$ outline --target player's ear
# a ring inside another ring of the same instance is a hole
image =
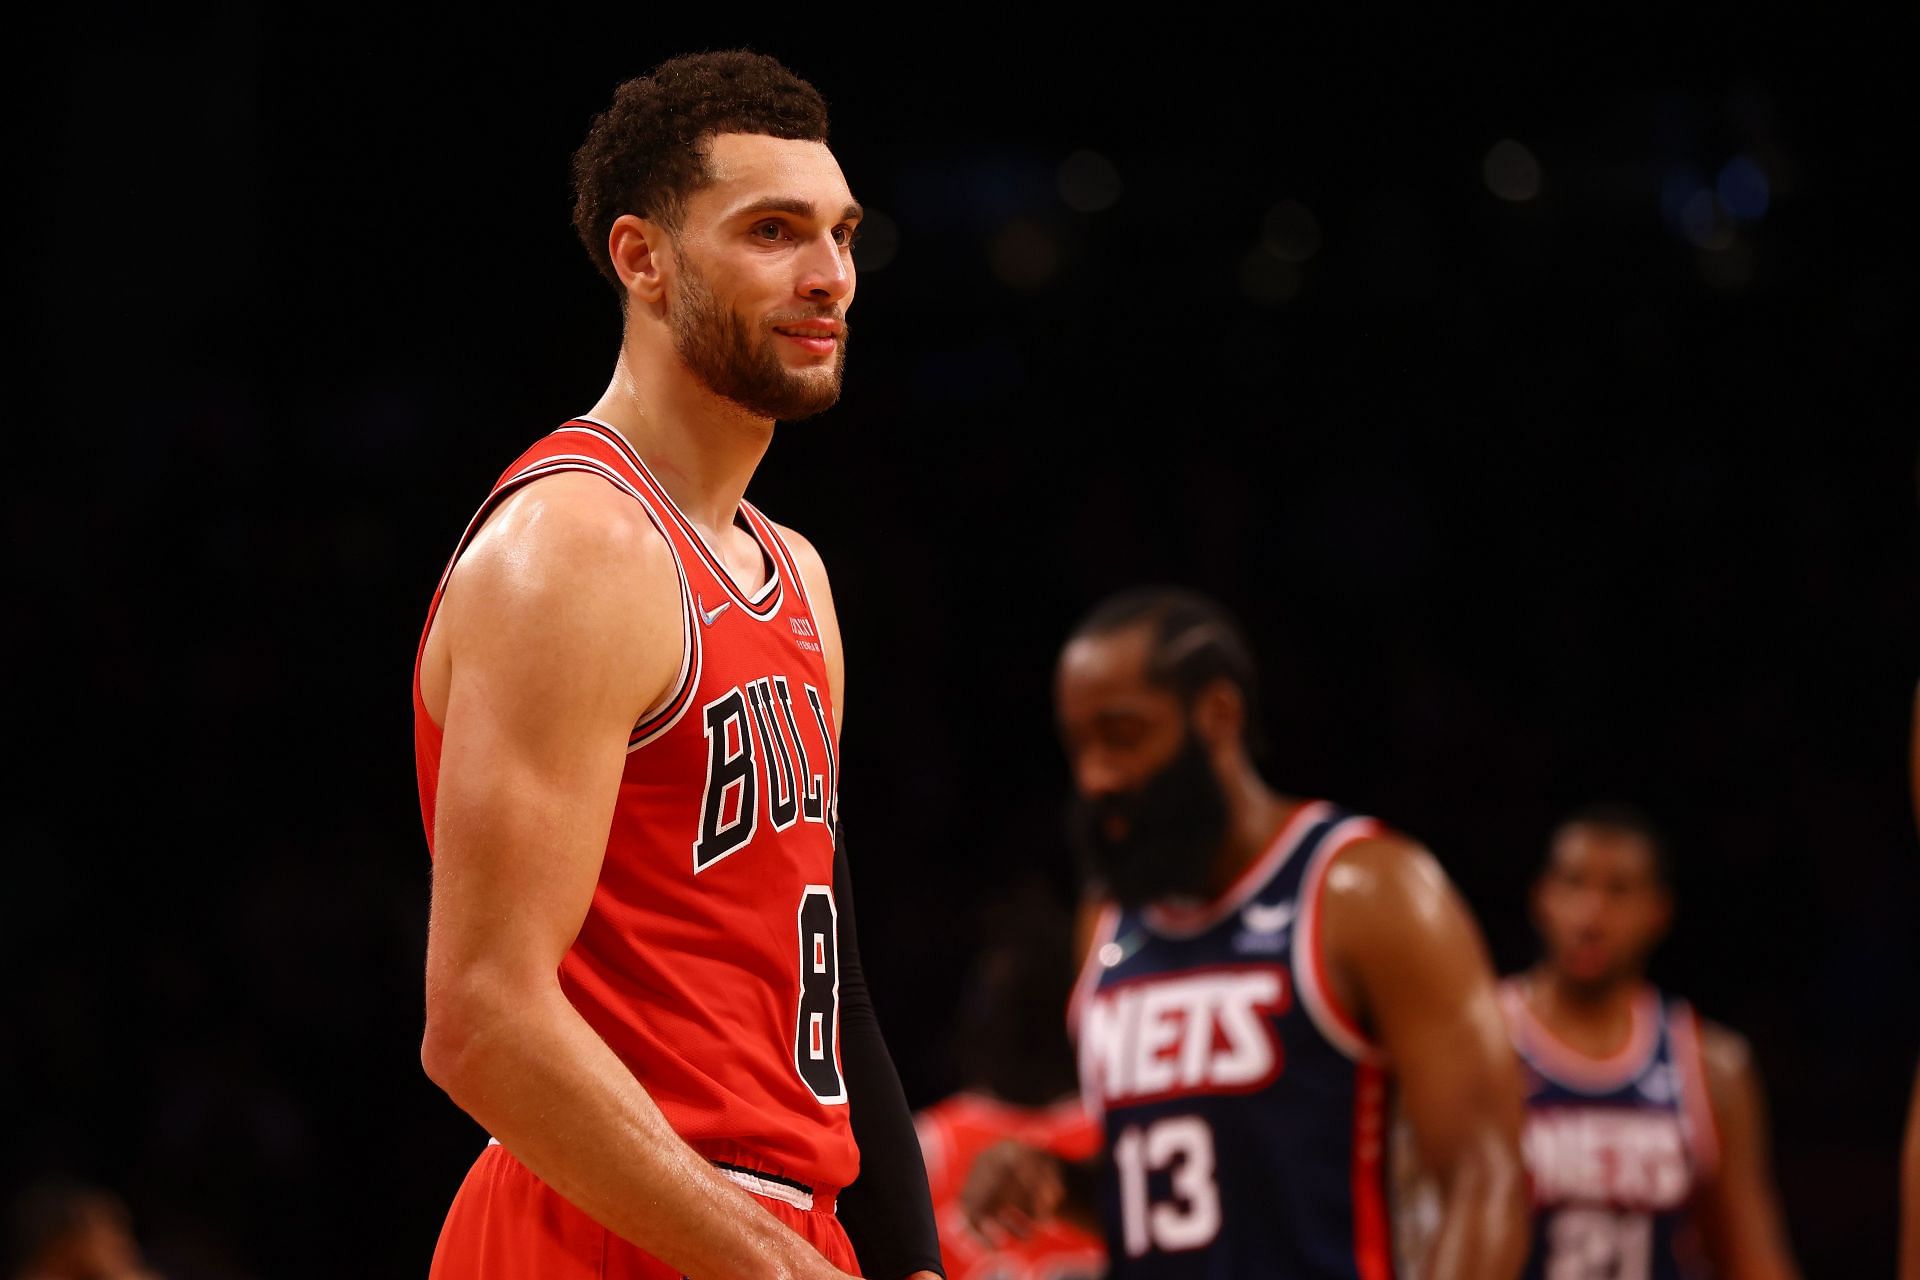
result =
[[[631,214],[623,214],[615,220],[609,232],[608,251],[613,266],[627,292],[630,304],[655,305],[666,295],[666,273],[672,253],[668,234],[663,224]]]
[[[1223,677],[1203,686],[1195,697],[1193,721],[1197,732],[1210,747],[1217,748],[1227,743],[1237,743],[1243,740],[1246,712],[1245,702],[1239,687]]]

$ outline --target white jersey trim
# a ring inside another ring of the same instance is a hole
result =
[[[600,439],[621,454],[656,492],[668,507],[672,516],[702,552],[708,567],[722,588],[749,610],[755,620],[766,621],[777,615],[786,573],[782,573],[779,553],[768,544],[749,518],[747,530],[761,550],[771,569],[768,580],[750,595],[739,586],[721,557],[702,531],[688,518],[637,452],[615,426],[598,419],[582,416],[572,420],[573,424],[586,423],[601,430],[579,425],[564,426],[558,430],[578,432]],[[774,597],[773,604],[765,603],[770,595]],[[748,505],[742,500],[741,510]]]
[[[1525,995],[1526,978],[1517,976],[1502,984],[1502,1002],[1517,1051],[1530,1067],[1555,1085],[1577,1093],[1593,1096],[1608,1094],[1631,1085],[1651,1067],[1659,1051],[1664,1013],[1659,995],[1650,985],[1638,992],[1633,1000],[1629,1033],[1623,1047],[1602,1059],[1587,1055],[1561,1041],[1531,1010]]]
[[[694,605],[684,564],[650,498],[602,459],[580,454],[555,454],[540,459],[503,479],[489,494],[466,526],[440,577],[436,590],[435,617],[452,573],[479,529],[511,492],[535,480],[562,473],[591,473],[608,481],[633,498],[664,541],[673,558],[680,589],[682,624],[682,661],[674,683],[635,722],[636,729],[668,707],[698,681],[704,657],[698,628],[694,624]],[[628,755],[660,737],[684,716],[685,706],[670,720],[648,731],[647,736],[628,742]]]
[[[716,1171],[751,1193],[784,1203],[799,1210],[811,1212],[814,1208],[815,1198],[811,1192],[734,1168],[716,1165]]]
[[[1116,904],[1108,903],[1103,906],[1095,924],[1087,953],[1083,959],[1080,972],[1069,1000],[1067,1016],[1069,1034],[1077,1038],[1087,1002],[1092,996],[1102,970],[1110,966],[1102,955],[1105,949],[1113,943],[1122,912]]]
[[[714,1164],[715,1171],[748,1191],[766,1198],[779,1201],[800,1210],[810,1212],[814,1209],[815,1198],[812,1192],[732,1167]],[[489,1136],[487,1146],[501,1146],[497,1138]]]
[[[1347,846],[1380,833],[1380,826],[1373,818],[1356,816],[1343,819],[1328,832],[1313,856],[1302,879],[1290,954],[1295,986],[1310,1022],[1324,1039],[1343,1055],[1358,1063],[1381,1066],[1386,1062],[1385,1050],[1354,1027],[1338,1012],[1324,973],[1324,959],[1319,946],[1320,911],[1325,879],[1334,859]]]

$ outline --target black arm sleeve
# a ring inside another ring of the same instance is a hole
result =
[[[834,876],[840,1004],[840,1054],[851,1108],[850,1117],[861,1160],[860,1176],[838,1199],[838,1214],[855,1248],[863,1274],[876,1280],[898,1280],[924,1270],[944,1275],[925,1167],[912,1118],[897,1072],[882,1035],[860,965],[848,860],[836,829]]]

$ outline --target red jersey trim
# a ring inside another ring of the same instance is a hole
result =
[[[1378,1064],[1364,1063],[1357,1067],[1352,1145],[1351,1196],[1353,1207],[1354,1257],[1359,1280],[1391,1280],[1393,1272],[1390,1227],[1385,1199],[1383,1166],[1386,1137],[1386,1084],[1384,1071]]]
[[[576,418],[559,430],[584,433],[604,441],[630,463],[643,484],[659,502],[733,602],[749,615],[761,621],[767,621],[778,615],[783,598],[785,574],[781,567],[781,554],[769,545],[749,516],[746,522],[747,530],[760,548],[771,569],[768,582],[750,596],[741,590],[722,560],[653,474],[644,460],[617,429],[596,418]],[[740,510],[745,511],[748,505],[743,500]]]
[[[1327,976],[1321,939],[1321,905],[1326,877],[1337,854],[1358,841],[1379,836],[1383,828],[1371,817],[1350,817],[1337,824],[1325,837],[1308,868],[1300,892],[1300,910],[1292,942],[1292,964],[1301,1004],[1315,1028],[1335,1049],[1357,1063],[1378,1065],[1384,1062],[1384,1050],[1363,1031],[1355,1017],[1339,1003]]]

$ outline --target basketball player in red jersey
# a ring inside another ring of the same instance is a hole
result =
[[[1077,828],[1095,889],[1082,931],[1083,975],[1074,1000],[1083,1096],[1106,1124],[1101,1202],[1114,1276],[1219,1280],[1276,1276],[1379,1280],[1391,1274],[1383,1154],[1388,1086],[1396,1087],[1427,1167],[1439,1171],[1443,1207],[1425,1275],[1435,1280],[1506,1280],[1518,1272],[1527,1244],[1518,1077],[1497,1006],[1494,976],[1478,928],[1428,852],[1370,819],[1276,793],[1255,769],[1255,665],[1237,626],[1216,603],[1184,590],[1144,588],[1099,605],[1067,642],[1056,669],[1056,713],[1076,792]],[[1086,1182],[1064,1163],[1029,1148],[1003,1143],[968,1190],[975,1219],[1019,1233],[1053,1209],[1086,1209]]]
[[[1745,1040],[1723,1027],[1698,1019],[1684,1002],[1664,998],[1645,982],[1646,960],[1669,926],[1672,909],[1660,836],[1645,817],[1627,806],[1596,806],[1572,816],[1552,837],[1548,865],[1534,889],[1533,912],[1546,952],[1534,970],[1507,983],[1502,991],[1517,1047],[1526,1063],[1531,1098],[1526,1148],[1538,1209],[1535,1251],[1528,1274],[1665,1278],[1693,1274],[1692,1260],[1703,1250],[1714,1275],[1739,1280],[1775,1280],[1796,1276],[1773,1183],[1761,1087]]]
[[[769,58],[732,51],[678,58],[620,87],[574,159],[577,230],[624,305],[625,331],[611,382],[591,413],[548,434],[508,469],[463,536],[433,601],[415,669],[416,761],[433,866],[423,1062],[430,1077],[493,1136],[452,1203],[432,1265],[444,1280],[554,1280],[644,1277],[928,1277],[940,1267],[912,1122],[860,981],[844,851],[836,848],[838,737],[844,670],[827,575],[814,548],[742,499],[778,421],[808,417],[836,402],[844,363],[859,207],[826,143],[826,108],[814,89]]]

